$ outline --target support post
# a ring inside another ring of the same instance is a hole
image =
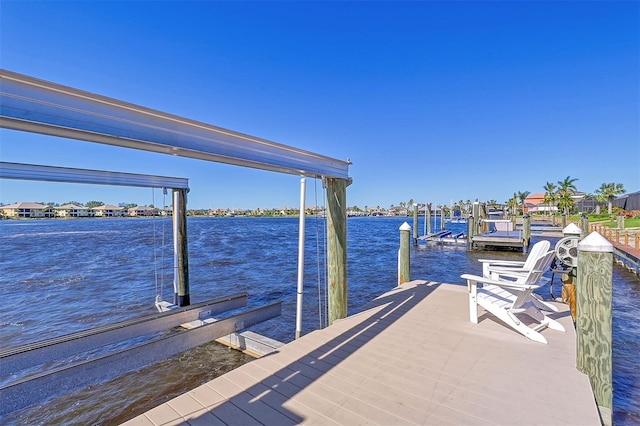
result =
[[[347,237],[346,192],[347,180],[338,178],[326,178],[327,202],[327,252],[329,319],[330,326],[335,320],[347,317],[347,270],[346,266],[347,256]]]
[[[306,190],[306,179],[301,177],[300,184],[300,201],[299,224],[299,234],[298,257],[297,295],[296,316],[296,325],[295,338],[297,339],[302,336],[302,316],[303,300],[304,266],[305,229],[305,212]]]
[[[524,248],[528,247],[530,243],[531,233],[531,219],[529,214],[525,214],[523,217],[523,244]]]
[[[561,225],[563,229],[567,226],[567,214],[563,213],[562,214],[562,218]]]
[[[468,249],[471,249],[473,244],[473,238],[475,235],[475,222],[474,217],[473,215],[469,215],[467,219],[467,243]]]
[[[581,217],[581,239],[585,238],[588,235],[589,231],[589,223],[588,216],[587,216],[583,214]]]
[[[624,215],[620,214],[616,216],[616,227],[620,229],[625,229]]]
[[[409,244],[411,227],[406,221],[400,227],[400,245],[398,263],[398,286],[406,282],[410,281],[410,242]]]
[[[613,245],[595,231],[590,234],[578,244],[577,289],[577,368],[589,376],[602,421],[604,425],[612,425],[612,419],[612,289]]]
[[[431,207],[431,203],[427,203],[426,211],[427,219],[427,235],[433,234],[432,233],[432,224]]]
[[[173,210],[172,214],[174,249],[174,304],[181,307],[190,305],[189,275],[188,260],[187,228],[186,211],[186,189],[173,189]]]
[[[413,241],[414,245],[417,245],[418,239],[418,204],[414,202],[413,208],[414,206],[413,215]]]

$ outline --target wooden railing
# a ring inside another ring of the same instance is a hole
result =
[[[629,229],[613,228],[605,226],[601,223],[594,223],[589,225],[589,231],[591,232],[595,231],[610,241],[637,249],[640,249],[640,229]]]

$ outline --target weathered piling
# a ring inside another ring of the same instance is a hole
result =
[[[616,227],[620,229],[625,229],[625,226],[624,215],[619,214],[616,218]]]
[[[589,376],[603,424],[612,425],[612,281],[613,259],[613,245],[596,232],[592,232],[578,244],[577,293],[577,368]]]
[[[567,214],[563,213],[562,215],[561,224],[562,228],[565,228],[567,225]]]
[[[475,230],[475,220],[473,215],[469,215],[467,219],[467,244],[468,248],[471,248],[473,243],[473,237],[476,235]]]
[[[529,215],[527,214],[526,213],[523,217],[523,249],[526,249],[529,245],[531,237],[531,219]]]
[[[347,317],[347,249],[346,192],[347,180],[337,178],[327,178],[326,182],[327,204],[327,253],[329,324],[332,324],[335,320]]]
[[[410,281],[410,236],[411,226],[405,221],[400,227],[400,246],[398,254],[398,286],[404,283]]]
[[[589,231],[589,223],[588,216],[587,216],[583,214],[581,216],[581,238],[585,238],[588,235]]]
[[[427,203],[426,210],[427,230],[427,235],[430,235],[432,232],[432,226],[431,207],[431,203]]]
[[[174,259],[174,304],[182,307],[190,305],[189,275],[188,258],[187,231],[187,219],[186,199],[187,189],[173,189],[173,215]]]
[[[413,208],[414,206],[413,215],[413,241],[414,245],[418,245],[418,204],[414,202]]]

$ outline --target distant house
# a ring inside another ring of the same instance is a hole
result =
[[[144,217],[153,216],[157,215],[157,209],[152,207],[146,206],[137,206],[129,209],[128,210],[128,214],[129,216],[140,217]]]
[[[54,208],[50,206],[31,202],[22,202],[3,206],[1,208],[6,216],[12,218],[50,218],[55,216]]]
[[[54,207],[56,217],[90,217],[90,211],[87,207],[80,206],[73,204],[66,204],[62,206]]]
[[[124,216],[124,209],[125,208],[111,205],[101,205],[103,206],[98,206],[91,209],[94,216],[99,217],[120,217]]]
[[[550,207],[555,210],[558,209],[554,206],[550,206],[544,203],[544,198],[545,198],[544,194],[540,193],[536,193],[528,196],[524,201],[524,211],[531,213],[537,213],[545,211],[549,211]]]

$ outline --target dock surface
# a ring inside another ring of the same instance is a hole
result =
[[[576,336],[567,305],[559,305],[562,311],[554,315],[568,331],[564,333],[549,329],[542,331],[550,344],[546,345],[531,341],[499,322],[489,314],[481,315],[478,324],[469,323],[467,286],[411,281],[375,299],[360,313],[338,321],[328,328],[313,332],[280,348],[275,353],[259,358],[124,423],[129,426],[139,425],[306,424],[356,425],[361,424],[399,425],[408,424],[469,425],[493,424],[498,425],[599,425],[600,421],[588,378],[576,369]]]

